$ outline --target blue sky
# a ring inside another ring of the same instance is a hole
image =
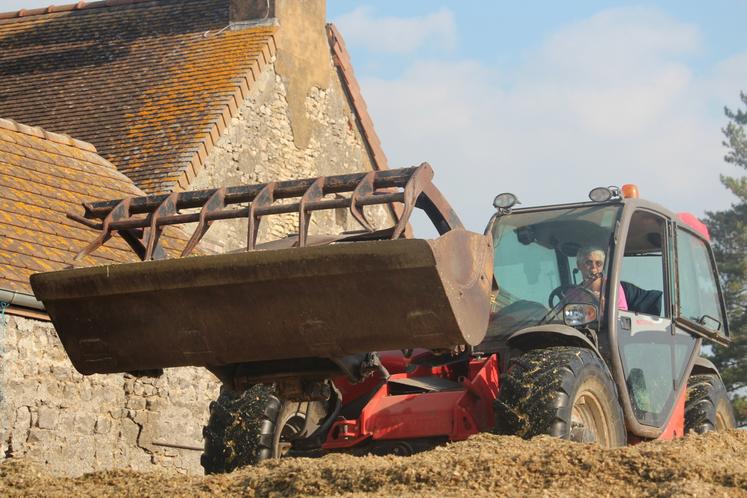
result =
[[[349,0],[328,0],[328,17],[333,20],[361,7],[373,9],[377,17],[416,18],[444,9],[452,14],[458,34],[458,48],[451,53],[429,49],[418,51],[420,56],[427,53],[446,58],[459,58],[466,51],[474,58],[510,69],[510,65],[519,61],[522,53],[529,48],[538,46],[551,33],[566,25],[608,9],[624,7],[646,7],[658,9],[683,22],[695,25],[702,33],[703,51],[688,60],[694,67],[704,68],[716,58],[724,58],[740,48],[747,48],[743,34],[744,26],[743,21],[747,15],[747,2],[741,0],[708,2],[688,0],[638,3],[634,2],[589,0],[585,1],[576,0],[560,2],[491,2],[471,0],[452,1],[410,0],[405,2],[393,0],[365,1]],[[367,60],[374,54],[359,45],[353,51],[357,59]],[[385,70],[395,71],[403,60],[390,61]]]
[[[629,2],[597,1],[496,2],[415,0],[379,1],[327,0],[328,19],[336,23],[346,41],[367,104],[392,167],[407,166],[429,160],[436,172],[436,181],[470,228],[479,229],[489,217],[493,195],[512,190],[525,205],[582,200],[593,186],[638,183],[642,196],[678,211],[702,212],[728,207],[734,200],[719,183],[719,174],[739,175],[744,172],[723,162],[720,127],[724,126],[723,105],[737,106],[739,90],[747,90],[747,37],[743,37],[747,0]],[[48,5],[49,1],[0,0],[0,12]]]
[[[477,230],[487,217],[494,193],[514,191],[525,205],[582,200],[593,186],[637,183],[643,196],[678,211],[702,212],[726,208],[734,200],[719,183],[719,174],[739,175],[744,172],[724,163],[721,131],[724,105],[737,106],[740,89],[747,91],[747,43],[741,23],[747,16],[747,2],[721,1],[604,2],[600,1],[531,2],[423,1],[328,1],[328,16],[343,33],[375,125],[393,167],[428,161],[435,167],[437,183],[471,227]]]

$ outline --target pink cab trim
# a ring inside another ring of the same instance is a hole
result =
[[[711,238],[707,226],[702,222],[694,215],[690,213],[684,212],[680,212],[678,215],[679,220],[702,235],[710,242]]]

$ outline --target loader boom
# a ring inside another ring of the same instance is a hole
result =
[[[32,275],[31,283],[38,298],[42,300],[75,367],[84,374],[145,370],[190,365],[207,367],[214,371],[241,364],[253,372],[255,380],[288,374],[289,360],[300,375],[317,376],[338,373],[347,356],[373,351],[420,347],[439,349],[480,342],[485,335],[489,313],[489,295],[492,278],[492,239],[466,230],[443,197],[430,182],[434,172],[425,164],[413,168],[132,198],[85,204],[85,215],[69,215],[100,233],[78,256],[80,260],[119,232],[144,262],[84,268]],[[197,223],[181,255],[189,255],[214,221],[239,217],[248,220],[248,238],[245,252],[164,259],[158,241],[164,227],[177,224]],[[325,238],[326,245],[320,245],[307,234],[312,211],[347,207],[366,230]],[[294,212],[299,214],[298,234],[267,244],[256,244],[257,231],[263,216]],[[376,231],[362,212],[365,205],[401,203],[401,215],[393,227]],[[424,210],[442,235],[434,240],[402,238],[414,207]]]

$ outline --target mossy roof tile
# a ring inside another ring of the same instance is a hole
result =
[[[84,140],[94,145],[100,155],[134,179],[138,186],[150,193],[171,189],[178,183],[204,141],[242,84],[246,86],[247,74],[260,68],[274,55],[274,26],[259,26],[235,30],[228,29],[228,2],[224,0],[173,0],[147,1],[129,0],[27,11],[0,15],[0,116]],[[79,146],[71,157],[79,160],[92,153]],[[27,157],[39,158],[32,148]]]
[[[50,134],[41,128],[25,126],[10,120],[0,119],[0,289],[31,293],[28,278],[32,273],[62,269],[71,263],[75,255],[96,237],[96,233],[68,219],[65,214],[71,211],[82,214],[82,202],[143,195],[142,191],[108,162],[93,152],[91,145],[56,134]],[[84,265],[95,265],[127,262],[138,260],[125,242],[118,237],[114,238],[80,263]],[[188,237],[182,232],[173,228],[161,239],[165,248],[172,251],[184,245],[183,241]]]

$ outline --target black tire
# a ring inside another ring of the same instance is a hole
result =
[[[495,403],[496,432],[500,434],[516,435],[526,439],[543,434],[581,442],[596,442],[604,447],[616,447],[626,445],[627,439],[623,415],[617,394],[617,389],[607,367],[594,351],[585,348],[561,346],[529,351],[511,361],[508,369],[501,379],[499,396]]]
[[[274,387],[258,384],[239,394],[226,390],[222,391],[218,399],[211,403],[208,424],[203,428],[204,444],[204,452],[201,458],[201,463],[206,474],[225,473],[272,458],[281,458],[289,451],[293,440],[306,438],[316,431],[328,416],[327,404],[320,401],[300,402],[282,401],[276,396]]]
[[[281,405],[274,393],[274,388],[259,383],[239,394],[224,389],[216,401],[211,402],[208,424],[203,428],[204,452],[201,458],[201,464],[206,474],[226,473],[248,465],[253,465],[272,456],[272,441],[275,430],[275,424]]]
[[[732,407],[722,380],[715,374],[692,375],[688,380],[687,397],[685,407],[685,433],[692,431],[702,433],[714,431],[721,431],[736,428],[736,423]]]

